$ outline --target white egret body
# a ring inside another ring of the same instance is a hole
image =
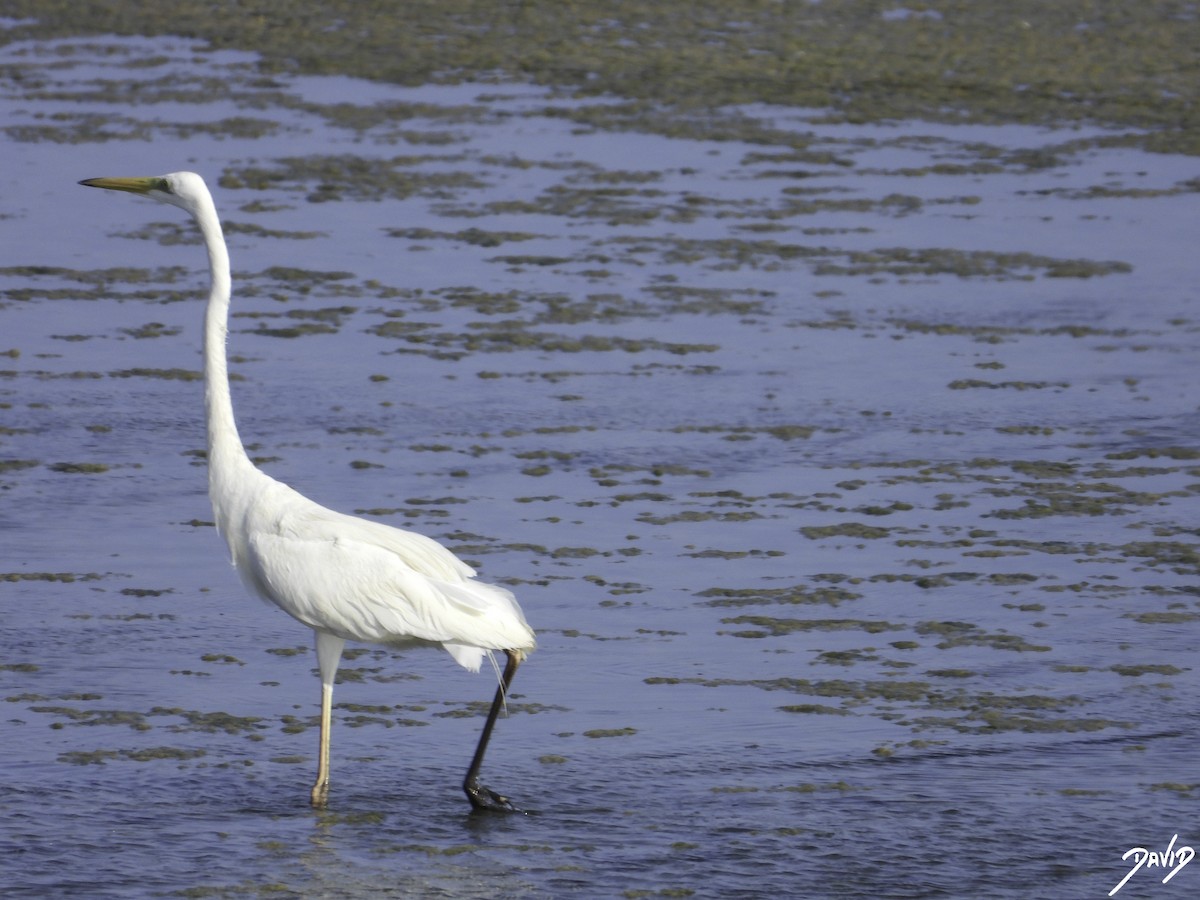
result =
[[[240,440],[233,413],[225,351],[231,290],[229,258],[215,205],[201,176],[183,172],[147,178],[97,178],[79,182],[84,185],[139,194],[180,207],[192,215],[203,237],[209,257],[211,284],[204,329],[204,351],[209,492],[217,528],[228,545],[234,566],[248,589],[314,630],[322,688],[318,775],[310,796],[314,806],[325,806],[329,790],[329,750],[333,685],[345,641],[352,640],[395,646],[442,646],[461,666],[476,672],[492,650],[504,650],[508,660],[463,787],[475,808],[515,809],[507,799],[479,784],[479,770],[494,723],[518,665],[535,646],[535,638],[511,592],[474,579],[475,571],[438,543],[422,535],[328,510],[254,467]]]

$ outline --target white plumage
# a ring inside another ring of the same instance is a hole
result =
[[[333,683],[346,639],[395,646],[441,646],[463,667],[476,672],[493,649],[505,651],[507,663],[463,786],[475,808],[514,810],[508,799],[482,786],[477,777],[492,729],[518,665],[535,646],[535,637],[511,591],[475,580],[475,572],[442,545],[422,535],[329,510],[258,470],[248,457],[238,435],[230,396],[225,349],[231,289],[229,258],[215,206],[202,177],[184,172],[149,178],[100,178],[83,181],[83,185],[139,194],[180,207],[194,217],[208,252],[212,283],[205,316],[205,369],[209,488],[217,528],[228,545],[234,565],[247,588],[314,630],[322,685],[321,729],[317,780],[311,792],[312,804],[321,807],[328,801],[329,745]]]
[[[441,645],[464,667],[478,672],[486,650],[533,647],[533,636],[512,594],[503,588],[474,580],[475,572],[440,544],[424,536],[328,510],[281,483],[255,471],[261,478],[252,498],[232,516],[218,514],[219,527],[230,547],[234,564],[248,589],[279,606],[308,627],[345,639],[396,646]]]

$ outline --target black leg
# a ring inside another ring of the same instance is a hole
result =
[[[474,809],[479,810],[493,810],[509,812],[522,812],[509,799],[482,785],[479,780],[479,774],[490,737],[500,711],[503,707],[508,690],[517,669],[524,657],[522,651],[506,650],[506,665],[471,763],[464,780],[463,788]]]

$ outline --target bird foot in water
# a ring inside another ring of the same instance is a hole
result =
[[[485,811],[493,811],[524,814],[525,811],[514,805],[510,799],[497,793],[476,781],[463,787],[474,810]]]

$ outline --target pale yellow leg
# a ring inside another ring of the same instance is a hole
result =
[[[344,645],[344,639],[318,631],[316,635],[316,648],[322,687],[318,766],[317,780],[311,791],[311,802],[314,807],[323,808],[327,803],[329,791],[331,714],[333,690],[336,673]]]
[[[328,684],[322,684],[322,691],[318,767],[317,779],[311,791],[311,802],[314,807],[323,808],[327,803],[329,792],[330,749],[331,714],[333,687]]]

